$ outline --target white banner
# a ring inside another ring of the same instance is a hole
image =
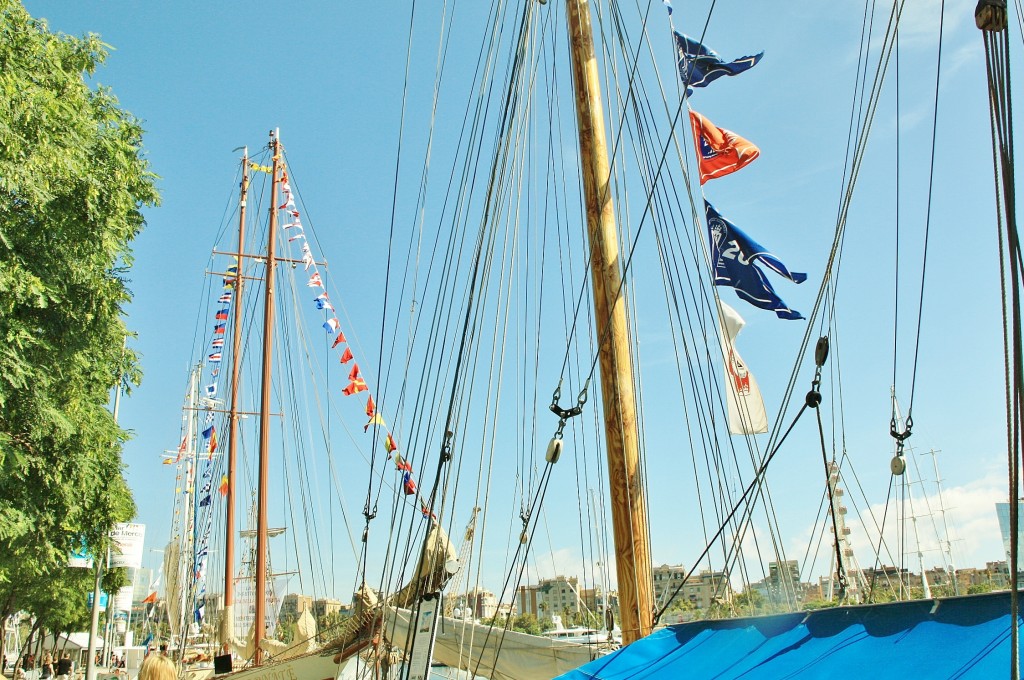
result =
[[[749,434],[766,433],[768,429],[767,417],[762,396],[754,376],[750,373],[735,347],[735,339],[745,324],[741,316],[732,308],[724,302],[720,302],[720,321],[722,352],[725,361],[727,406],[730,434]]]
[[[111,532],[110,536],[113,542],[110,567],[117,567],[140,568],[142,563],[143,547],[145,531],[145,524],[119,523]]]
[[[134,591],[133,585],[127,585],[118,590],[114,597],[113,603],[115,611],[124,612],[128,612],[131,610],[132,606]]]

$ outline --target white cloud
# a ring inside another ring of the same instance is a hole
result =
[[[994,504],[1007,497],[1005,483],[996,472],[985,477],[967,484],[943,489],[941,505],[934,483],[912,484],[910,495],[912,506],[908,503],[905,510],[906,523],[903,527],[905,551],[902,562],[913,572],[920,572],[918,537],[925,567],[947,566],[948,557],[944,555],[946,527],[949,535],[953,564],[956,568],[971,567],[984,567],[986,562],[1005,559]],[[846,517],[851,531],[851,542],[861,566],[866,568],[875,563],[874,548],[878,543],[878,532],[871,519],[863,515],[867,527],[852,513]],[[896,517],[905,511],[892,504],[887,514],[881,563],[888,564],[900,559],[900,545]],[[876,522],[881,522],[886,509],[883,504],[873,504],[871,510]],[[940,508],[945,505],[946,521],[944,527]],[[915,533],[913,517],[917,518]]]

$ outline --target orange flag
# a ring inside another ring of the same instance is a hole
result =
[[[376,412],[375,403],[373,399],[372,395],[370,395],[367,400],[366,411],[367,417],[373,419]]]
[[[148,604],[155,603],[157,599],[157,593],[158,592],[154,591],[142,601],[142,604]]]
[[[340,358],[340,363],[344,364],[353,359],[354,357],[349,347],[346,347]]]
[[[691,110],[690,115],[697,153],[701,186],[708,180],[721,177],[743,168],[759,156],[759,150],[754,144],[730,131],[717,127],[702,115]]]

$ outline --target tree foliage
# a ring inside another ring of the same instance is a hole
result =
[[[20,608],[36,581],[59,578],[68,553],[83,537],[92,548],[102,551],[113,523],[131,519],[135,508],[122,471],[121,448],[126,437],[107,408],[110,392],[120,382],[138,384],[138,358],[124,346],[128,332],[121,315],[130,295],[124,276],[132,261],[129,245],[143,225],[142,207],[158,203],[154,177],[142,155],[140,122],[121,109],[108,88],[90,87],[86,80],[105,59],[106,47],[94,34],[79,38],[52,33],[13,0],[0,0],[0,616]]]

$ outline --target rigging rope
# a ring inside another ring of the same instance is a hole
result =
[[[1022,416],[1021,407],[1024,394],[1024,343],[1021,336],[1021,279],[1024,268],[1016,219],[1009,43],[1005,0],[980,0],[975,11],[976,26],[983,32],[989,95],[996,202],[997,232],[998,236],[1004,343],[1004,375],[1006,399],[1010,560],[1011,617],[1016,621],[1019,615],[1019,514]],[[1016,680],[1019,676],[1019,631],[1017,626],[1011,626],[1010,677]],[[1020,22],[1020,2],[1017,15]]]

